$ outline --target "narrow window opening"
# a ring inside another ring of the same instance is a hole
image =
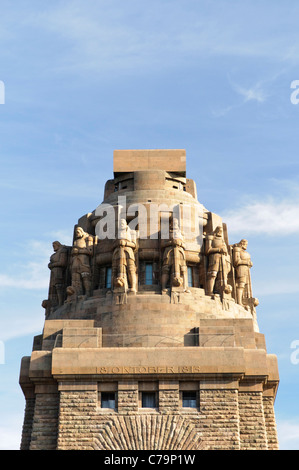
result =
[[[153,283],[153,264],[151,263],[146,263],[145,268],[145,285],[152,285]]]
[[[193,287],[193,278],[192,267],[190,266],[187,267],[188,279],[188,285],[189,287]]]
[[[101,407],[103,408],[107,408],[115,410],[116,408],[116,394],[113,392],[101,392]]]
[[[106,268],[106,272],[105,287],[107,288],[111,288],[112,284],[112,267],[108,267]]]
[[[196,408],[197,406],[197,395],[196,391],[183,391],[182,394],[182,406],[185,407],[192,408]]]
[[[142,392],[142,407],[145,408],[156,408],[157,406],[157,402],[156,393],[154,392]]]

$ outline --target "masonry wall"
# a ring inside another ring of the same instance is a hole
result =
[[[87,386],[60,385],[60,400],[56,394],[37,394],[36,399],[30,450],[132,450],[144,449],[155,450],[198,450],[255,450],[278,449],[273,403],[273,398],[269,396],[264,397],[261,391],[239,391],[235,389],[201,389],[199,394],[200,410],[185,409],[181,407],[179,381],[169,384],[161,383],[155,386],[158,394],[159,406],[156,410],[140,410],[140,392],[137,381],[118,383],[118,411],[101,409],[100,405],[98,384],[94,383]],[[24,449],[26,439],[24,436]]]
[[[199,425],[202,433],[204,446],[204,450],[240,450],[240,444],[239,421],[238,398],[238,390],[202,390],[200,394],[200,412]]]
[[[21,443],[20,450],[29,450],[30,446],[32,430],[34,416],[35,404],[35,397],[29,397],[31,398],[26,398],[26,403],[24,417],[24,422],[22,432],[22,438]]]
[[[268,450],[278,450],[279,448],[277,432],[275,416],[274,409],[274,400],[273,396],[263,396],[263,406],[265,422],[267,435]]]
[[[59,411],[59,393],[54,391],[51,393],[36,393],[34,412],[34,416],[32,425],[31,440],[29,450],[56,450],[57,444],[57,435]]]
[[[239,392],[240,439],[241,443],[241,450],[267,450],[268,447],[265,421],[262,397],[262,392]]]

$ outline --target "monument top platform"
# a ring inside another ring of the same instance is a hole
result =
[[[185,178],[186,174],[186,151],[183,149],[147,149],[142,150],[114,150],[113,168],[114,174],[126,172],[130,172],[152,170],[161,170],[178,173]]]

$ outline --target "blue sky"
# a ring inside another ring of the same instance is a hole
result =
[[[298,140],[299,106],[291,103],[291,82],[299,79],[299,6],[296,0],[237,1],[233,0],[125,0],[74,0],[70,1],[2,0],[0,7],[0,80],[5,84],[5,104],[0,104],[0,225],[1,229],[0,260],[0,340],[5,352],[0,365],[0,449],[19,449],[25,402],[18,384],[21,357],[31,354],[33,336],[41,333],[45,319],[41,303],[47,296],[49,274],[47,266],[54,239],[70,244],[73,227],[79,217],[95,209],[102,200],[104,183],[112,177],[113,150],[135,148],[186,148],[188,177],[196,181],[199,201],[209,210],[222,216],[227,221],[230,244],[247,237],[254,266],[252,271],[254,295],[259,298],[258,319],[260,330],[265,335],[268,352],[277,354],[281,379],[275,406],[281,449],[299,449],[299,364],[291,362],[292,342],[299,340],[299,239],[299,173]]]

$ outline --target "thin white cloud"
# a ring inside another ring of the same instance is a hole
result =
[[[18,311],[7,308],[9,315],[8,317],[1,316],[1,324],[0,339],[4,344],[4,356],[7,357],[6,350],[6,342],[13,339],[35,334],[41,332],[42,332],[44,320],[44,311],[41,304],[39,308],[38,305],[34,305],[34,308],[25,308],[23,307],[22,311]],[[11,320],[13,317],[13,321]]]
[[[280,449],[285,450],[299,450],[299,416],[297,419],[289,420],[285,420],[277,421],[277,426],[278,438],[280,446]]]
[[[0,273],[0,288],[14,288],[30,290],[43,290],[47,289],[49,284],[50,272],[48,268],[49,259],[53,252],[52,243],[54,240],[58,240],[63,244],[71,244],[72,239],[70,234],[63,230],[59,231],[53,231],[48,234],[49,239],[47,241],[31,240],[19,247],[20,252],[19,257],[20,261],[16,262],[10,266],[10,272]]]
[[[55,6],[51,5],[38,11],[29,11],[21,21],[23,28],[35,28],[53,35],[54,43],[58,38],[64,41],[65,47],[60,48],[60,61],[56,60],[55,65],[58,71],[64,70],[85,69],[103,72],[111,69],[128,70],[134,68],[134,74],[147,68],[188,61],[192,58],[215,57],[267,58],[267,60],[282,61],[294,60],[296,56],[289,44],[295,42],[297,32],[292,17],[289,18],[290,34],[281,38],[273,27],[277,20],[275,16],[269,15],[269,11],[262,6],[258,12],[250,5],[236,5],[232,8],[230,4],[225,2],[216,7],[209,2],[187,8],[180,2],[159,2],[159,9],[155,8],[155,3],[146,5],[139,2],[124,4],[120,2],[87,2],[71,0]],[[261,99],[264,95],[254,87],[243,90],[248,99]],[[259,24],[265,16],[264,24]]]
[[[260,103],[265,101],[267,96],[266,92],[261,87],[259,83],[249,88],[245,88],[241,86],[235,84],[234,86],[234,90],[244,98],[244,102],[252,101],[256,101]]]
[[[4,424],[2,421],[2,426],[0,428],[0,450],[20,450],[22,428],[23,420],[22,416],[15,416],[13,420],[11,415],[9,421],[7,418],[7,423],[5,427],[3,425]]]
[[[228,225],[230,233],[264,234],[276,236],[281,234],[288,235],[299,233],[299,201],[290,199],[278,201],[268,197],[268,200],[251,202],[222,214],[223,219]]]
[[[266,281],[259,280],[254,282],[254,287],[255,295],[258,297],[283,295],[288,294],[299,294],[299,287],[297,279],[284,278],[284,279],[271,278],[269,272]]]
[[[20,247],[20,259],[22,260],[11,265],[9,273],[0,273],[0,284],[1,288],[13,288],[34,290],[47,288],[49,281],[49,271],[47,267],[51,253],[51,245],[46,242],[42,242],[38,240],[31,240]]]

